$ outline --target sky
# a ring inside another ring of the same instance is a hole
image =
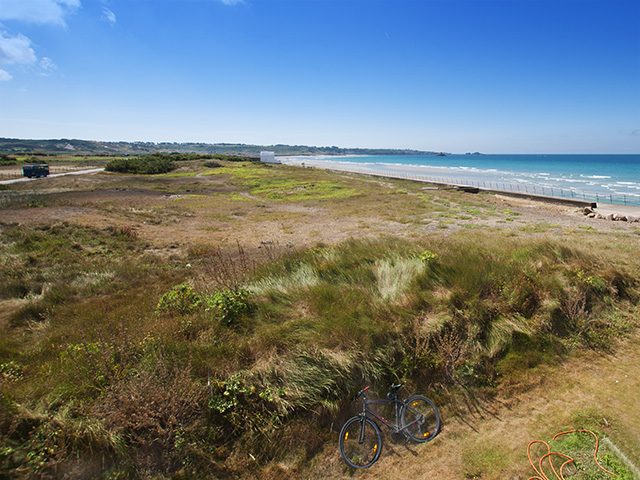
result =
[[[0,0],[0,137],[41,139],[60,138],[112,141],[238,143],[411,149],[459,153],[640,153],[640,0]]]

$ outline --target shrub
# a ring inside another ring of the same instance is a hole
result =
[[[89,454],[94,451],[101,451],[108,459],[108,454],[122,452],[123,442],[120,436],[107,431],[99,421],[87,417],[83,406],[79,404],[61,405],[51,405],[46,402],[41,402],[33,407],[15,404],[12,408],[12,432],[0,445],[0,468],[4,478],[57,478],[57,473],[69,465],[79,460],[83,454]]]
[[[191,366],[176,364],[160,350],[148,358],[136,370],[109,387],[93,407],[92,412],[101,422],[105,429],[113,434],[127,439],[132,465],[136,470],[142,470],[149,478],[160,472],[167,473],[180,469],[183,464],[184,437],[189,435],[189,427],[193,425],[200,416],[206,390],[191,378]]]
[[[432,252],[428,250],[426,250],[420,254],[419,257],[422,261],[428,264],[431,263],[436,262],[439,258],[438,254]]]
[[[214,295],[209,300],[209,308],[217,310],[224,324],[229,327],[235,325],[241,316],[249,314],[255,309],[255,305],[251,302],[251,295],[248,290],[242,288],[234,290],[228,289]]]
[[[6,363],[0,364],[0,380],[12,381],[16,381],[20,380],[24,378],[24,372],[26,369],[26,367],[18,362],[12,360]]]
[[[171,171],[175,170],[176,166],[173,161],[169,158],[154,156],[137,158],[122,158],[111,160],[105,167],[106,171],[122,173],[141,174],[150,175],[167,173]]]
[[[185,283],[174,287],[171,291],[163,295],[157,305],[156,311],[160,313],[173,313],[186,314],[195,311],[201,304],[201,298],[193,289],[192,285]]]
[[[14,165],[18,163],[18,162],[17,158],[9,156],[9,155],[3,153],[1,154],[0,155],[0,166],[5,166]]]

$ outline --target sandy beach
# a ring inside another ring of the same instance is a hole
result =
[[[424,155],[390,156],[380,156],[338,157],[283,157],[283,163],[294,165],[338,171],[375,175],[455,186],[460,185],[473,186],[484,190],[520,193],[612,204],[640,206],[640,182],[637,169],[638,159],[633,156],[528,155],[448,155],[444,156]]]
[[[447,173],[445,169],[433,167],[405,165],[397,166],[389,166],[382,164],[365,164],[328,160],[331,156],[321,156],[307,157],[293,156],[291,157],[278,157],[282,162],[291,165],[307,168],[317,168],[349,173],[371,175],[393,179],[404,179],[424,183],[439,183],[446,186],[462,186],[469,184],[465,182],[441,176]],[[526,205],[528,201],[533,201],[540,206],[541,210],[549,209],[550,204],[564,205],[570,209],[577,207],[583,208],[591,205],[595,205],[594,212],[603,216],[611,215],[615,217],[640,218],[640,206],[614,204],[605,202],[573,201],[567,198],[533,194],[529,192],[512,189],[490,188],[478,187],[482,190],[492,192],[500,196],[508,192],[509,198],[514,198],[513,202],[518,202],[518,198]],[[499,182],[495,186],[500,187]]]

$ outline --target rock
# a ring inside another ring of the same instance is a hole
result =
[[[589,212],[591,213],[586,214],[588,218],[596,218],[597,214],[593,212]]]
[[[637,217],[629,215],[627,218],[628,222],[631,223],[636,223],[640,222],[640,217]]]
[[[614,221],[622,221],[626,222],[627,221],[627,217],[625,215],[621,215],[617,214],[615,215],[614,216]]]
[[[589,215],[593,213],[593,211],[591,207],[585,207],[583,210],[584,215]]]

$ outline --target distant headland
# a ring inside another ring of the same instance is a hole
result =
[[[144,155],[158,152],[172,153],[228,154],[258,157],[261,151],[272,151],[279,156],[330,155],[447,155],[443,152],[437,152],[406,149],[385,149],[345,148],[334,146],[325,146],[321,147],[300,145],[261,145],[226,143],[213,143],[139,142],[114,142],[72,139],[24,139],[0,138],[0,152],[13,154],[70,155]]]

